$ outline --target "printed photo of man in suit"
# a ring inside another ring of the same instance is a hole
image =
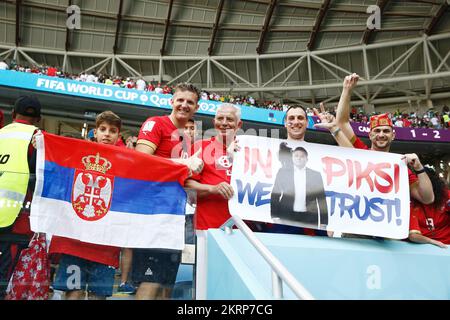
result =
[[[297,147],[293,150],[284,142],[280,144],[279,159],[282,166],[277,173],[271,196],[271,216],[275,223],[282,223],[283,220],[290,221],[299,222],[308,226],[313,226],[316,228],[325,228],[328,223],[328,211],[322,177],[319,172],[306,167],[308,160],[308,153],[306,149],[302,147]]]

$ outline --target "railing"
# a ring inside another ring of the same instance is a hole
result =
[[[264,245],[253,233],[251,229],[239,218],[234,216],[228,220],[221,228],[223,230],[228,234],[232,234],[232,226],[236,225],[249,241],[262,256],[270,266],[272,269],[272,292],[275,299],[283,299],[283,288],[282,281],[284,281],[287,285],[299,299],[306,300],[315,300],[311,293],[300,284],[297,280],[284,266]]]

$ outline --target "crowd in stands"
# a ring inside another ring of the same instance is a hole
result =
[[[158,161],[171,171],[177,170],[184,186],[197,192],[197,202],[193,229],[200,231],[221,227],[230,217],[228,203],[235,191],[231,184],[233,152],[237,151],[236,136],[243,123],[240,109],[229,103],[223,103],[217,108],[214,120],[215,137],[195,141],[195,114],[199,107],[198,102],[203,94],[194,85],[182,83],[176,86],[170,115],[150,117],[143,122],[137,137],[129,137],[125,143],[119,139],[123,120],[111,111],[104,111],[96,117],[96,128],[88,133],[88,139],[99,144],[124,146],[123,150],[110,148],[110,153],[120,153],[123,159],[132,160],[140,153],[155,156],[144,158],[154,165]],[[181,259],[181,250],[135,249],[126,253],[125,249],[90,243],[53,235],[48,252],[52,260],[59,265],[52,283],[54,290],[65,291],[65,299],[105,299],[113,294],[116,271],[120,265],[122,293],[136,293],[136,299],[170,299]],[[286,109],[286,124],[287,140],[280,145],[278,158],[283,168],[277,174],[271,205],[278,201],[280,209],[270,213],[275,223],[266,225],[263,231],[335,237],[333,232],[326,233],[329,213],[325,199],[325,192],[320,173],[306,168],[309,153],[302,147],[288,148],[287,143],[300,143],[305,141],[309,111],[298,105]],[[2,197],[9,201],[31,201],[35,182],[29,181],[28,174],[36,173],[36,135],[41,117],[41,104],[35,96],[23,96],[16,99],[12,116],[13,122],[0,130],[0,142],[7,159],[0,162],[0,169],[7,173],[17,173],[19,169],[27,171],[20,183],[11,179],[0,181],[0,188],[5,190]],[[410,241],[431,244],[444,248],[450,245],[450,204],[448,186],[439,176],[432,177],[415,153],[402,155],[409,167],[408,175],[412,214],[415,224],[410,226]],[[320,125],[328,130],[339,146],[388,153],[394,137],[393,122],[387,113],[370,117],[370,146],[358,139],[348,121],[358,119],[360,112],[350,108],[351,92],[357,84],[359,76],[354,74],[345,78],[341,97],[335,116],[325,111],[322,105],[320,114],[316,109],[311,110],[321,121]],[[17,291],[22,287],[16,256],[17,250],[13,253],[11,247],[17,244],[12,240],[0,242],[0,251],[8,254],[8,264],[2,263],[0,270],[0,300],[7,293],[7,299],[15,300],[28,298]],[[32,234],[29,223],[29,207],[7,205],[2,207],[1,215],[9,219],[0,220],[0,235],[22,234],[28,241]],[[100,185],[105,172],[101,170],[100,157],[98,152],[86,168],[86,175],[78,175],[86,188],[77,206],[92,207],[94,202],[86,200],[108,184]],[[82,281],[75,286],[70,282],[72,266],[78,266],[82,273]],[[300,222],[320,230],[295,227],[286,230],[285,225],[275,222]],[[172,230],[173,220],[168,219],[166,224],[156,224],[159,230]],[[108,206],[103,194],[95,204],[99,209]],[[77,214],[90,218],[92,213],[78,208]],[[28,269],[28,261],[19,257],[19,267]],[[98,185],[91,190],[92,174],[103,177],[95,180]],[[18,221],[26,221],[22,233],[17,232]],[[397,112],[394,117],[405,125],[403,115]],[[7,161],[10,154],[21,161]],[[48,299],[47,292],[38,297]],[[159,219],[167,219],[162,215],[154,214]],[[284,217],[274,216],[280,213],[287,213]],[[316,205],[316,201],[322,201],[324,206]],[[11,277],[11,287],[5,289]],[[58,71],[52,70],[51,74],[57,75]],[[32,239],[39,242],[39,236]],[[131,280],[130,288],[125,288]],[[286,195],[281,197],[274,192]],[[355,236],[347,233],[345,237]]]
[[[153,92],[160,94],[173,94],[174,86],[153,81],[146,81],[141,78],[124,77],[105,74],[88,73],[70,74],[52,66],[27,66],[19,65],[12,61],[9,65],[2,61],[0,64],[0,70],[12,70],[37,74],[41,74],[84,82],[96,83],[100,83],[117,86],[124,88],[134,89]],[[431,108],[423,114],[419,114],[415,112],[408,112],[397,110],[390,114],[395,127],[429,128],[436,129],[448,129],[450,126],[450,108],[445,105],[443,107]],[[206,100],[211,100],[226,103],[231,103],[251,107],[255,107],[286,112],[290,105],[281,101],[271,100],[258,100],[251,96],[213,93],[211,92],[201,91],[201,99]],[[351,111],[350,121],[367,123],[370,116],[377,113],[369,114],[365,113],[362,107],[358,108],[354,107]],[[308,115],[313,115],[312,108],[307,108]]]

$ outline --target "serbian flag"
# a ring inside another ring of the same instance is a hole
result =
[[[129,149],[43,133],[36,135],[37,156],[36,177],[36,186],[31,207],[30,222],[33,232],[42,232],[96,244],[135,248],[152,248],[183,249],[184,243],[185,209],[187,196],[182,186],[188,175],[187,167],[175,163],[170,160],[145,154]]]

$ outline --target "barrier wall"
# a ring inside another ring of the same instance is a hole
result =
[[[256,235],[305,288],[317,299],[450,299],[450,256],[448,251],[432,245],[413,244],[403,241],[316,237],[292,235],[255,233]],[[214,229],[208,231],[207,288],[207,299],[271,299],[271,269],[239,230],[233,230],[232,235],[227,235],[222,230]],[[283,287],[285,299],[297,298],[284,283]]]
[[[38,91],[48,92],[85,98],[98,99],[107,101],[137,105],[142,107],[171,109],[170,102],[172,95],[166,94],[158,94],[154,92],[143,91],[96,83],[89,83],[73,80],[21,72],[0,70],[0,86],[5,86]],[[253,107],[241,106],[242,116],[242,120],[247,120],[266,123],[274,125],[283,123],[284,112]],[[221,102],[206,100],[200,100],[198,113],[209,115],[215,115],[217,107]]]

